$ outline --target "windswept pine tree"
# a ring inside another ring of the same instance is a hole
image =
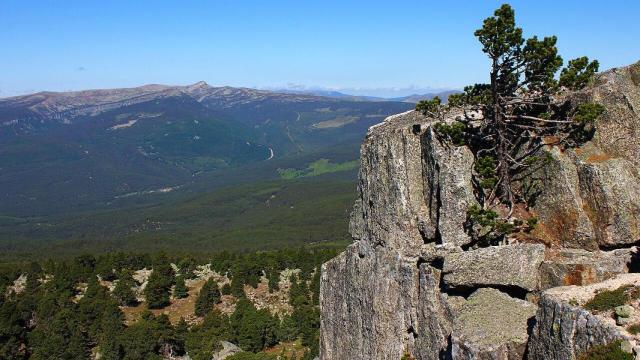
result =
[[[495,11],[494,15],[484,20],[483,27],[474,32],[490,60],[489,78],[491,83],[465,87],[464,93],[450,95],[447,107],[465,107],[464,116],[453,123],[438,123],[434,128],[439,136],[456,146],[468,146],[475,155],[474,176],[478,199],[481,206],[469,209],[470,222],[491,228],[491,231],[473,235],[489,242],[501,239],[504,234],[519,230],[526,230],[535,226],[535,218],[514,214],[516,207],[521,206],[526,211],[535,193],[535,189],[528,180],[534,172],[544,166],[547,156],[543,148],[551,146],[574,147],[589,139],[593,134],[594,129],[593,122],[605,111],[601,105],[590,103],[573,104],[567,96],[572,90],[578,90],[586,86],[598,68],[598,62],[582,57],[569,61],[568,66],[561,70],[563,61],[556,46],[557,38],[553,36],[541,38],[534,36],[525,40],[522,29],[516,25],[514,10],[506,4]],[[437,118],[441,117],[446,109],[438,98],[417,103],[416,109]]]

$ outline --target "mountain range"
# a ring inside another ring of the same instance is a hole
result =
[[[305,186],[314,186],[316,196],[330,198],[330,194],[318,190],[334,191],[338,188],[352,196],[356,169],[352,165],[359,155],[357,147],[369,127],[390,115],[412,109],[414,104],[398,101],[364,101],[356,99],[227,87],[213,87],[203,82],[187,86],[148,85],[135,88],[62,92],[46,92],[0,99],[0,248],[11,249],[33,241],[65,241],[82,238],[122,239],[132,235],[143,236],[158,233],[147,210],[153,206],[153,216],[162,217],[200,197],[216,197],[226,191],[237,193],[237,199],[226,198],[230,204],[252,196],[237,189],[250,189],[251,194],[268,189],[296,189],[296,200],[304,201]],[[217,223],[216,236],[228,236],[220,228],[220,219],[239,216],[239,208],[230,205],[210,224]],[[116,225],[112,221],[125,213],[130,215]],[[317,211],[308,202],[307,210],[313,213]],[[293,203],[282,203],[282,207],[296,207]],[[174,225],[180,221],[164,219]],[[212,229],[202,230],[211,236]],[[275,232],[273,238],[282,236]]]
[[[387,98],[383,97],[370,96],[356,95],[352,95],[337,91],[316,89],[312,90],[300,90],[282,89],[277,91],[279,91],[290,94],[295,94],[319,96],[346,100],[361,101],[395,101],[413,103],[417,103],[421,100],[428,100],[438,96],[445,102],[446,102],[449,95],[461,92],[458,90],[451,90],[439,91],[421,94],[413,94],[404,96]]]

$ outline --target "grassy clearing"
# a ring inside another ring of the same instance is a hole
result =
[[[359,164],[359,160],[355,160],[339,163],[332,163],[327,159],[323,158],[309,164],[307,168],[303,169],[288,168],[284,169],[278,169],[281,178],[289,180],[304,177],[312,177],[330,173],[352,170],[357,168]]]

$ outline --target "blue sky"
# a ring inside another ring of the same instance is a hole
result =
[[[503,1],[393,1],[305,0],[285,1],[205,0],[201,1],[83,0],[1,0],[0,5],[0,40],[3,50],[0,56],[0,97],[46,90],[62,91],[80,89],[136,86],[149,83],[188,84],[203,80],[211,84],[268,88],[294,87],[305,88],[330,88],[352,93],[390,96],[422,91],[431,88],[457,88],[470,83],[486,81],[487,61],[472,33]],[[640,11],[640,1],[559,1],[512,1],[519,22],[527,35],[558,35],[560,52],[566,60],[582,55],[600,60],[602,69],[628,64],[640,60],[640,27],[637,22]]]

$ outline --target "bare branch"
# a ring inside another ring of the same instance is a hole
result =
[[[545,123],[569,124],[573,123],[573,121],[567,120],[556,120],[544,119],[532,116],[522,115],[508,115],[504,116],[508,119],[513,120],[518,120],[522,119],[526,120],[537,121]]]

